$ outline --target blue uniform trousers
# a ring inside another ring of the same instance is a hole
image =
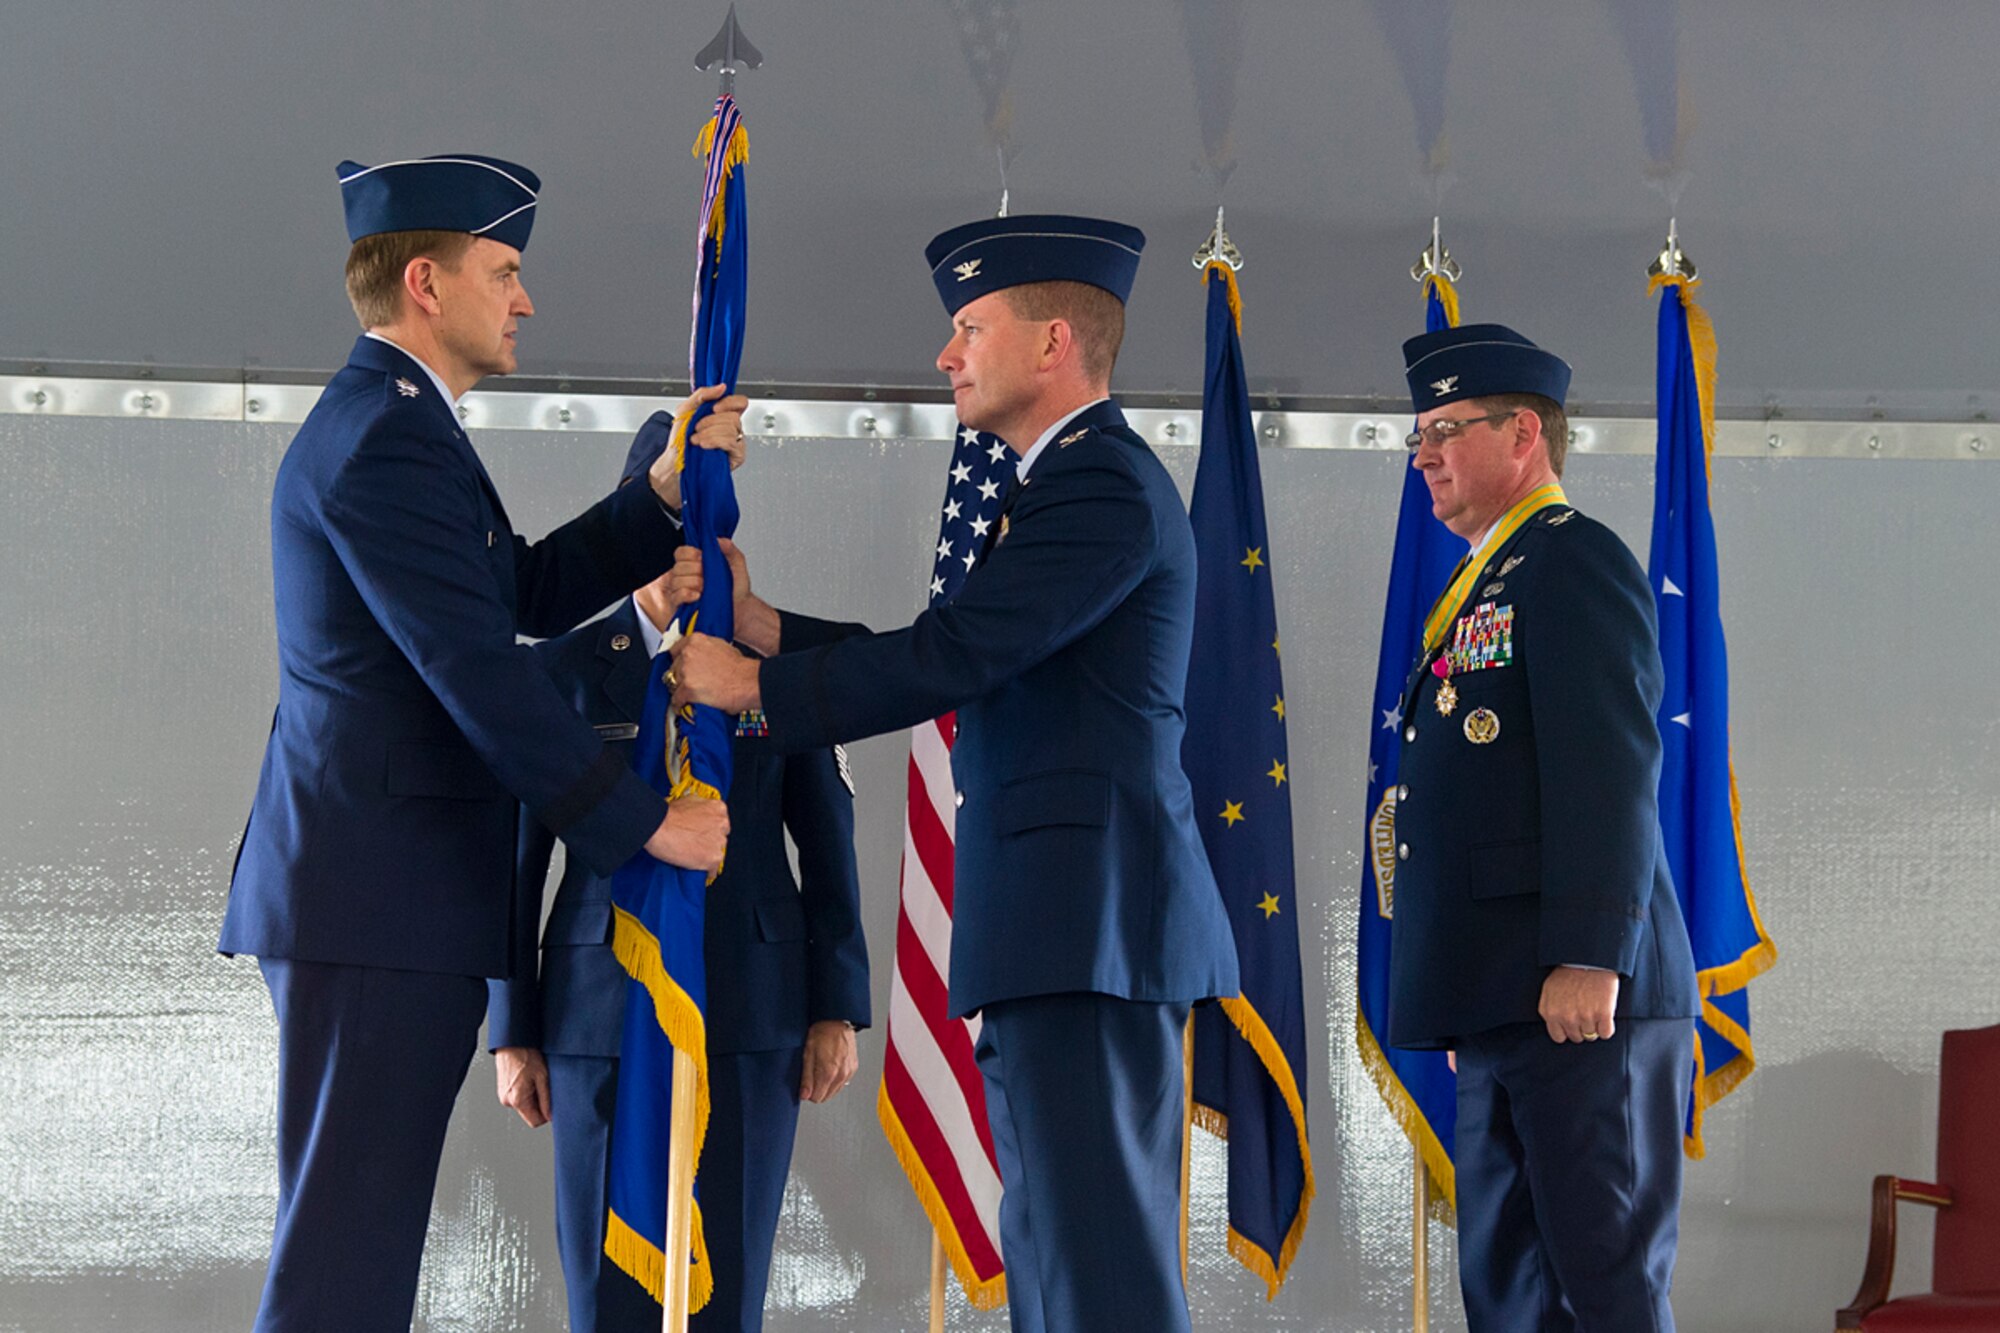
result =
[[[554,1150],[557,1235],[572,1333],[652,1332],[661,1326],[661,1310],[644,1288],[607,1259],[604,1252],[607,1206],[609,1133],[615,1109],[618,1059],[546,1053]]]
[[[1690,1090],[1693,1024],[1687,1019],[1619,1019],[1613,1036],[1595,1042],[1557,1044],[1541,1023],[1513,1023],[1458,1042],[1456,1158],[1460,1278],[1470,1333],[1673,1333],[1669,1295],[1676,1248],[1682,1168],[1682,1126]]]
[[[259,961],[276,1010],[280,1039],[277,1130],[279,1192],[274,1241],[254,1333],[408,1333],[427,1225],[448,1120],[475,1048],[487,998],[484,978],[266,958]]]
[[[976,1050],[1004,1192],[999,1216],[1011,1328],[1019,1333],[1187,1333],[1189,1319],[1179,1260],[1180,1175],[1184,1105],[1182,1040],[1190,1008],[1187,1002],[1138,1002],[1096,993],[1068,993],[999,1001],[985,1005]]]
[[[799,1105],[802,1047],[774,1051],[710,1055],[711,1117],[698,1171],[698,1196],[715,1289],[710,1301],[689,1320],[692,1333],[753,1333],[761,1328],[773,1245],[792,1153]],[[557,1225],[572,1333],[658,1333],[660,1305],[604,1256],[609,1138],[616,1100],[617,1058],[548,1054],[556,1161]]]

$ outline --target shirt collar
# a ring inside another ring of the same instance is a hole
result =
[[[459,398],[451,393],[442,379],[423,359],[386,336],[369,329],[364,336],[385,344],[401,352],[421,367],[429,377],[441,396],[455,408],[458,404]]]
[[[635,593],[632,600],[641,636],[641,640],[649,658],[657,656],[663,648],[669,647],[681,638],[681,630],[677,619],[671,621],[664,631],[655,626]]]
[[[1021,457],[1016,467],[1016,477],[1024,481],[1035,461],[1055,436],[1077,417],[1101,403],[1108,402],[1109,398],[1105,397],[1086,404],[1066,415],[1046,429],[1031,447]]]

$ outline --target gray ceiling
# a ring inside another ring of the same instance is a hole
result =
[[[1202,303],[1189,256],[1212,222],[1222,161],[1231,232],[1244,252],[1245,342],[1254,388],[1293,396],[1392,396],[1400,390],[1397,342],[1421,323],[1409,268],[1436,209],[1463,265],[1466,316],[1510,322],[1571,357],[1577,401],[1598,407],[1651,401],[1653,321],[1642,268],[1661,245],[1671,192],[1720,334],[1726,408],[1957,417],[2000,395],[1990,350],[2000,338],[2000,282],[1982,239],[2000,206],[2000,141],[1992,108],[2000,7],[1987,2],[1471,0],[1018,0],[742,0],[739,16],[768,63],[740,83],[751,135],[752,299],[746,381],[930,387],[944,324],[919,255],[930,234],[995,208],[1000,177],[985,93],[1004,97],[1014,211],[1100,212],[1141,225],[1150,237],[1119,381],[1128,390],[1199,393]],[[331,369],[354,330],[338,284],[344,247],[334,163],[447,151],[484,151],[528,163],[547,184],[526,276],[541,309],[522,340],[525,373],[643,378],[683,369],[696,169],[686,150],[715,92],[690,61],[719,25],[723,1],[285,0],[10,0],[0,56],[1,359]],[[981,87],[960,41],[967,29],[1010,50]]]

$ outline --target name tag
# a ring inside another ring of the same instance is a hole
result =
[[[599,737],[606,742],[635,740],[639,732],[639,724],[624,723],[596,725],[594,729]]]

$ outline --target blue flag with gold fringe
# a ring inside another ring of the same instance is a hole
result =
[[[1241,994],[1194,1010],[1191,1091],[1197,1122],[1228,1141],[1228,1248],[1240,1262],[1263,1278],[1273,1299],[1297,1252],[1316,1192],[1301,1091],[1306,1048],[1280,649],[1263,494],[1240,346],[1240,300],[1233,271],[1220,261],[1207,266],[1207,346],[1201,450],[1191,507],[1198,571],[1194,643],[1186,693],[1187,728],[1183,752],[1202,838],[1234,932],[1241,973]]]
[[[1396,860],[1394,824],[1400,755],[1401,693],[1422,640],[1423,622],[1465,551],[1465,544],[1434,517],[1428,488],[1413,459],[1404,471],[1373,703],[1367,789],[1367,837],[1362,876],[1357,943],[1357,1043],[1362,1060],[1384,1100],[1428,1169],[1432,1211],[1448,1218],[1455,1208],[1454,1140],[1457,1084],[1443,1052],[1396,1050],[1381,1041],[1388,1028],[1389,983]],[[1435,332],[1458,324],[1456,293],[1448,279],[1432,274],[1426,281],[1426,331]]]
[[[1747,983],[1775,963],[1777,950],[1761,924],[1744,865],[1737,792],[1730,750],[1727,653],[1720,615],[1719,570],[1709,494],[1716,350],[1712,324],[1693,296],[1698,280],[1662,274],[1651,285],[1659,294],[1656,495],[1649,568],[1658,614],[1665,687],[1658,722],[1663,746],[1659,806],[1667,857],[1693,948],[1703,1005],[1696,1026],[1694,1083],[1685,1128],[1685,1148],[1692,1158],[1704,1155],[1703,1122],[1707,1108],[1733,1090],[1754,1068]]]
[[[698,1162],[710,1110],[705,1035],[704,912],[707,874],[668,866],[641,852],[613,875],[614,951],[629,976],[610,1155],[606,1254],[660,1300],[664,1300],[674,1055],[691,1060],[695,1071],[692,1152]],[[745,170],[748,138],[733,98],[724,95],[693,150],[707,164],[698,227],[690,371],[692,385],[734,385],[740,365],[747,289]],[[727,641],[733,637],[733,581],[717,540],[734,535],[739,516],[728,457],[722,451],[687,447],[689,430],[711,409],[707,403],[677,423],[670,446],[680,469],[686,542],[703,552],[704,587],[700,602],[681,611],[681,624]],[[663,795],[721,798],[730,787],[734,719],[704,705],[682,710],[677,756],[666,753],[671,694],[663,658],[650,682],[634,764]],[[689,1265],[689,1309],[701,1309],[713,1290],[698,1204],[693,1211],[689,1252],[672,1260]]]

